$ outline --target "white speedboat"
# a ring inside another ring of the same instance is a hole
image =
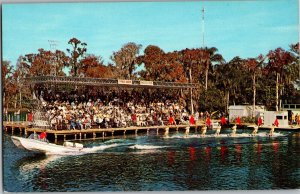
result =
[[[50,143],[46,140],[42,140],[37,137],[36,135],[32,134],[29,138],[25,138],[14,136],[10,137],[15,145],[20,148],[39,153],[50,154],[62,154],[75,153],[79,153],[83,149],[83,145],[78,143],[65,142],[64,145],[59,145],[51,143]]]

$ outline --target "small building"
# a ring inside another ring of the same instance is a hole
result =
[[[233,106],[229,106],[229,121],[232,122],[235,118],[240,117],[248,117],[252,116],[253,108],[253,106],[251,105],[235,105]],[[259,105],[255,106],[255,111],[254,113],[255,117],[258,117],[259,113],[265,111],[265,106],[262,106]]]
[[[272,125],[277,117],[277,119],[279,124],[279,127],[289,127],[288,116],[288,112],[286,111],[264,111],[260,113],[260,115],[263,121],[263,126],[272,126]]]

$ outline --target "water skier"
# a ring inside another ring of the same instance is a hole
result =
[[[231,132],[230,136],[234,136],[232,137],[236,136],[237,125],[235,124],[232,128],[232,134]]]
[[[221,126],[218,122],[218,127],[217,125],[215,135],[218,136],[219,136],[221,128]]]
[[[207,126],[203,126],[201,129],[201,137],[204,137],[206,133],[207,130]]]

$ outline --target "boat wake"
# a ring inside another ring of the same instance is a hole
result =
[[[165,148],[169,146],[160,146],[146,145],[141,145],[138,144],[128,147],[132,149],[145,150],[151,150]]]
[[[162,138],[167,139],[173,139],[177,138],[181,139],[186,138],[238,138],[255,137],[280,137],[287,136],[286,134],[278,133],[273,133],[273,135],[271,136],[267,133],[259,133],[255,135],[254,135],[247,133],[240,133],[242,134],[237,134],[233,135],[229,134],[223,134],[217,135],[213,134],[209,134],[202,136],[199,134],[194,134],[190,135],[182,134],[181,135],[177,134],[172,136],[165,136]]]

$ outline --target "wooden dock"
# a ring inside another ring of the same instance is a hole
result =
[[[57,142],[58,139],[63,140],[73,140],[96,139],[102,138],[104,139],[113,138],[117,136],[135,135],[137,136],[139,132],[147,132],[147,135],[153,131],[157,134],[162,131],[166,136],[170,130],[176,131],[178,132],[179,130],[184,131],[187,135],[192,129],[195,133],[199,130],[200,132],[201,127],[205,125],[204,122],[199,122],[195,125],[174,125],[152,126],[136,126],[117,128],[97,128],[77,130],[56,130],[45,128],[35,128],[29,127],[28,122],[3,122],[3,126],[5,131],[12,134],[17,133],[26,137],[33,133],[37,133],[46,132],[49,139]],[[286,131],[300,131],[300,126],[293,126],[295,127],[285,128],[275,127],[275,130]],[[271,128],[270,126],[263,126],[258,128],[260,130],[267,130]],[[253,124],[250,124],[242,126],[245,128],[249,127],[250,130]]]
[[[164,134],[168,134],[170,130],[176,131],[183,130],[188,134],[192,128],[196,133],[205,123],[198,123],[195,125],[174,125],[152,126],[136,126],[117,128],[97,128],[77,130],[58,130],[29,127],[27,122],[4,122],[3,124],[5,131],[11,133],[11,134],[18,133],[21,135],[23,134],[27,137],[33,133],[37,133],[46,132],[49,139],[54,139],[55,143],[59,139],[68,140],[72,139],[73,140],[80,140],[90,138],[88,139],[107,138],[114,138],[115,135],[120,136],[126,136],[126,134],[131,134],[138,135],[139,132],[145,132],[150,133],[150,131],[155,131],[157,135],[161,130]]]

